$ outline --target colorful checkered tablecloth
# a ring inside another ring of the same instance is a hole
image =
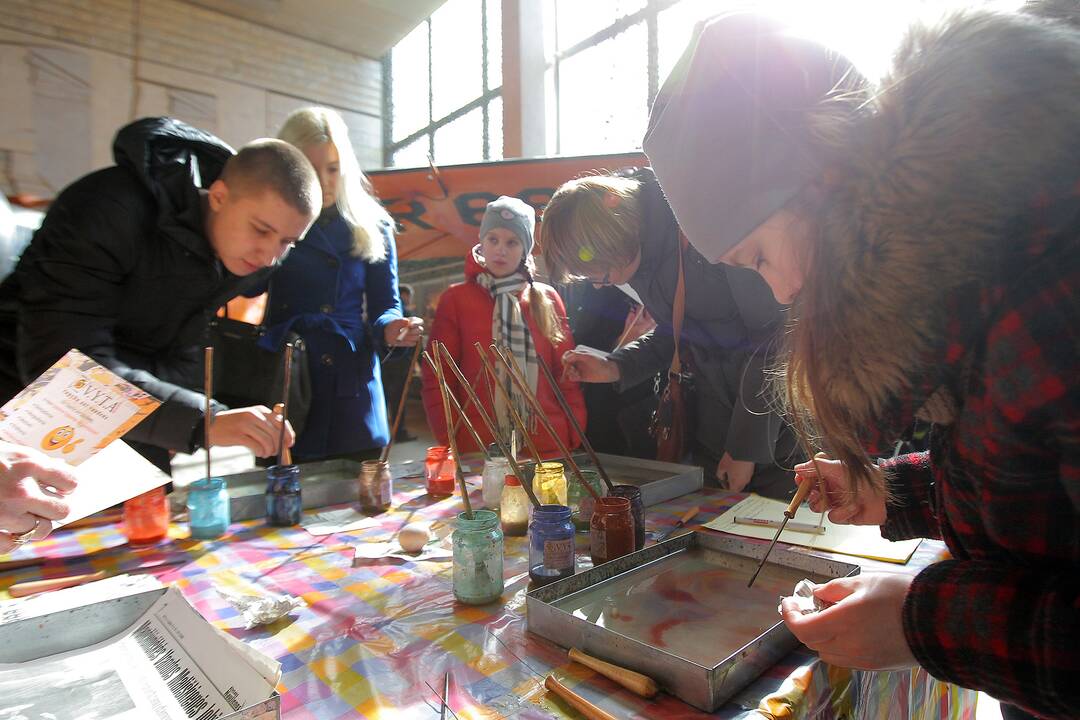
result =
[[[397,481],[393,507],[362,530],[316,538],[300,528],[268,528],[261,521],[234,524],[224,539],[202,542],[188,540],[186,525],[173,525],[169,540],[147,549],[129,549],[116,526],[59,532],[4,559],[47,558],[45,565],[0,573],[0,593],[15,582],[89,572],[151,572],[178,586],[205,618],[282,663],[282,716],[290,720],[364,718],[436,718],[445,673],[450,675],[449,706],[461,720],[571,718],[577,713],[542,690],[542,677],[551,672],[575,691],[619,718],[945,718],[963,720],[974,718],[976,693],[938,682],[920,669],[886,673],[858,672],[826,666],[805,648],[790,654],[713,715],[705,714],[664,693],[648,702],[582,666],[570,663],[564,649],[526,632],[527,550],[525,538],[506,538],[505,591],[499,603],[477,607],[456,603],[451,592],[451,561],[359,560],[354,568],[351,544],[389,540],[407,521],[422,520],[445,524],[461,511],[460,497],[432,501],[416,478]],[[266,591],[301,596],[307,605],[274,624],[248,630],[232,606],[216,591],[220,587],[242,592]],[[743,497],[706,490],[646,510],[649,530],[668,528],[691,506],[702,507],[696,522],[708,521]],[[941,557],[942,545],[925,541],[905,570],[913,571]],[[586,544],[579,542],[579,569],[590,566]],[[479,506],[479,491],[469,494]]]

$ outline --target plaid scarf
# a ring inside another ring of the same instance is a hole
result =
[[[508,347],[517,363],[524,373],[531,391],[536,393],[538,374],[538,363],[535,348],[528,325],[523,315],[519,299],[522,291],[531,284],[525,274],[520,271],[503,278],[497,278],[486,272],[480,273],[476,279],[478,284],[489,292],[494,299],[494,308],[492,316],[492,341],[500,347]],[[533,432],[533,421],[531,408],[526,400],[516,390],[512,380],[502,365],[497,363],[498,382],[504,386],[514,400],[514,406],[520,417],[524,420],[529,431]],[[515,426],[501,393],[495,393],[495,407],[500,429],[508,437]]]

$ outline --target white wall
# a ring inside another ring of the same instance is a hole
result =
[[[5,0],[0,6],[0,191],[8,194],[23,193],[49,198],[79,176],[111,163],[111,143],[116,130],[133,119],[149,115],[172,115],[214,133],[235,147],[257,137],[274,135],[289,111],[312,103],[334,107],[344,114],[362,168],[381,166],[381,68],[379,62],[177,0]]]

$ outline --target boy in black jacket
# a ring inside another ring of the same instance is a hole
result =
[[[264,278],[308,229],[321,206],[321,190],[309,161],[290,144],[262,139],[243,147],[238,154],[214,136],[169,118],[146,118],[120,129],[114,143],[115,166],[88,174],[61,192],[11,275],[0,284],[0,402],[4,402],[74,346],[164,402],[161,407],[126,436],[149,459],[167,472],[171,450],[192,452],[202,441],[204,396],[195,390],[202,384],[202,352],[208,321],[216,309],[250,285]],[[281,419],[262,406],[215,412],[209,431],[211,445],[244,445],[261,457],[277,453]]]

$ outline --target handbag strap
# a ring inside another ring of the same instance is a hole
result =
[[[673,307],[672,325],[674,342],[674,351],[671,365],[669,369],[669,376],[673,374],[677,375],[682,373],[682,364],[680,355],[681,333],[685,310],[684,251],[688,245],[688,241],[684,233],[680,229],[679,234],[678,261],[678,277]]]

